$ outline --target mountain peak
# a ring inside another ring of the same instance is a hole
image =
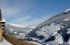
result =
[[[63,12],[69,12],[70,10],[70,9],[67,9]]]

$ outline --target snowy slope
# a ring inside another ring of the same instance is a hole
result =
[[[37,27],[33,29],[34,30],[30,32],[29,35],[30,35],[36,31],[47,25],[51,24],[52,23],[60,23],[65,21],[63,20],[70,17],[70,10],[67,12],[65,12],[65,11],[57,15],[52,17],[38,25]]]
[[[58,44],[56,45],[60,44],[63,44],[62,36],[56,32],[59,30],[61,30],[60,27],[64,27],[63,28],[65,27],[68,31],[69,34],[70,32],[69,28],[70,30],[70,10],[67,10],[63,12],[55,16],[54,16],[47,20],[38,25],[38,26],[31,31],[30,31],[26,37],[27,37],[27,40],[31,40],[41,43],[42,45],[45,44],[52,45],[50,44],[54,45]],[[52,36],[55,35],[56,39],[53,41],[51,41],[47,43],[45,42],[47,38],[48,39],[51,35]],[[70,42],[70,41],[69,40],[69,42]]]

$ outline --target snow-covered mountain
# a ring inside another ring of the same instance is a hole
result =
[[[65,12],[65,11],[61,13],[60,13],[57,15],[52,17],[38,25],[37,27],[33,29],[34,30],[29,33],[30,36],[30,33],[33,33],[38,30],[47,25],[50,25],[52,23],[60,23],[65,21],[65,19],[70,18],[70,10],[67,12]]]
[[[15,36],[20,39],[25,39],[23,38],[27,35],[26,34],[30,32],[33,28],[29,27],[16,24],[11,24],[7,23],[6,22],[5,27],[6,31],[5,29],[6,34],[10,34]]]
[[[33,28],[29,27],[16,24],[6,24],[6,27],[9,28],[13,29],[17,31],[22,31],[31,30]]]
[[[57,33],[59,30],[65,30],[65,29],[69,31],[66,33],[70,33],[70,10],[69,9],[65,11],[61,13],[60,13],[57,15],[52,17],[38,25],[38,26],[31,31],[30,31],[26,37],[27,40],[31,40],[41,43],[43,45],[44,44],[49,45],[53,44],[51,45],[57,45],[55,44],[59,45],[57,44],[63,44],[64,41],[63,40],[61,35]],[[46,40],[51,36],[52,36],[55,35],[55,40],[53,41],[48,42],[47,44]],[[70,42],[69,40],[67,43]],[[62,26],[63,29],[61,29]]]

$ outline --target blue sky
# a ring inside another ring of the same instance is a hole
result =
[[[35,26],[46,20],[52,16],[53,16],[65,10],[70,8],[70,0],[0,0],[0,7],[2,10],[3,18],[5,18],[8,23],[12,23],[17,24],[28,26]]]

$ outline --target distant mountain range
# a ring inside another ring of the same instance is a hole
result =
[[[28,34],[33,28],[25,26],[23,26],[16,24],[12,24],[6,23],[5,26],[5,30],[6,28],[5,32],[7,35],[11,35],[10,34],[16,37],[16,38],[23,39],[25,39],[23,38],[27,35],[25,34]]]
[[[25,31],[33,29],[31,27],[23,26],[15,24],[6,24],[6,27],[9,28],[13,29],[17,31]]]

